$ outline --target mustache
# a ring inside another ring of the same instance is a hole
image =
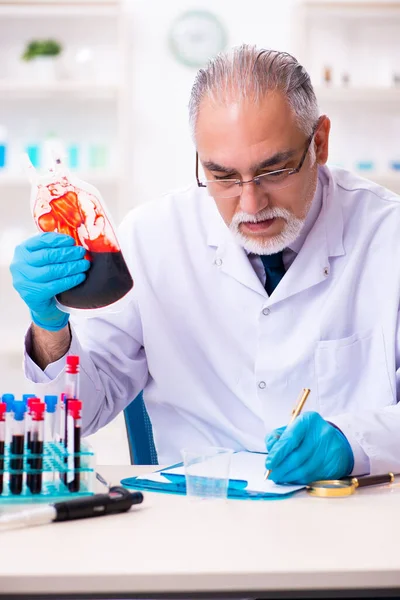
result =
[[[235,214],[231,222],[232,225],[238,225],[241,223],[257,223],[262,221],[269,220],[275,218],[283,218],[287,222],[294,218],[292,214],[287,210],[283,208],[277,207],[271,208],[266,208],[256,214],[249,214],[242,211]]]

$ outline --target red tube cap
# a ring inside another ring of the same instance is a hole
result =
[[[30,410],[32,409],[32,405],[35,404],[39,403],[41,402],[40,398],[34,397],[30,397],[27,401],[27,405]]]
[[[5,416],[7,405],[5,402],[0,402],[0,420],[5,420]]]
[[[79,419],[81,416],[82,405],[82,401],[76,399],[72,399],[68,401],[68,415],[70,415],[75,419]]]
[[[32,419],[35,420],[39,421],[44,419],[44,414],[46,407],[45,403],[40,401],[39,402],[33,403],[31,406]]]
[[[68,355],[66,358],[66,368],[67,372],[72,373],[77,373],[79,369],[79,365],[80,359],[79,361],[79,356],[75,355]]]

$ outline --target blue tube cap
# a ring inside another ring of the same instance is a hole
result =
[[[37,396],[34,394],[24,394],[22,397],[22,401],[24,402],[26,408],[29,397],[30,398],[35,397]]]
[[[58,400],[58,396],[56,395],[45,395],[44,397],[44,401],[46,405],[46,409],[48,413],[55,413]]]
[[[14,420],[19,421],[25,420],[24,419],[24,418],[26,410],[26,406],[24,400],[15,400],[13,404],[13,406]]]
[[[6,412],[11,412],[15,398],[16,397],[12,394],[8,394],[8,393],[2,395],[2,402],[6,403]]]

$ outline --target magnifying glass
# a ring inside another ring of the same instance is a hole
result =
[[[359,488],[388,483],[392,483],[394,480],[394,473],[387,473],[389,474],[368,476],[360,478],[355,477],[337,480],[321,480],[313,482],[307,487],[307,490],[310,495],[318,497],[344,497],[352,495]]]

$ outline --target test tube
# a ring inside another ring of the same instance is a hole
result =
[[[12,413],[12,409],[15,398],[16,397],[12,394],[7,393],[2,395],[2,400],[6,405],[6,427],[5,425],[6,432],[6,436],[5,443],[7,447],[10,444],[11,440],[11,423],[13,419]]]
[[[6,412],[7,406],[5,402],[0,402],[0,495],[3,491],[4,471],[4,460],[5,450],[6,428]]]
[[[78,398],[79,392],[79,356],[73,355],[68,355],[66,358],[65,377],[64,382],[64,386],[65,394],[67,399],[73,399]]]
[[[81,446],[81,418],[82,402],[77,399],[68,401],[68,413],[67,417],[68,429],[68,464],[67,481],[68,487],[71,492],[76,492],[80,490],[80,471],[79,471],[81,464],[80,458]]]
[[[65,402],[66,394],[62,392],[61,396],[61,400],[58,407],[58,419],[56,416],[58,426],[57,441],[64,445],[65,425]]]
[[[61,443],[66,445],[67,431],[67,411],[68,399],[74,399],[78,397],[79,389],[79,356],[73,355],[67,355],[66,362],[64,380],[64,392],[61,396],[59,426],[59,435]]]
[[[56,433],[56,414],[58,399],[57,395],[44,395],[44,401],[46,405],[45,424],[45,433],[44,438],[45,442],[50,442],[54,441]]]
[[[75,355],[67,355],[66,360],[64,386],[65,391],[64,402],[64,406],[61,407],[61,419],[63,428],[61,429],[64,447],[67,451],[68,445],[68,404],[70,400],[78,398],[79,388],[79,356]],[[64,483],[67,483],[67,478],[65,473],[64,479]],[[65,464],[67,467],[68,460],[65,456]]]
[[[13,417],[11,436],[11,445],[10,450],[11,454],[10,461],[10,469],[17,472],[10,472],[9,484],[10,492],[13,494],[21,494],[23,483],[23,463],[24,447],[25,425],[24,421],[25,411],[25,403],[22,401],[14,401],[13,406]]]
[[[65,448],[66,436],[67,421],[66,398],[66,394],[61,394],[61,400],[59,408],[58,427],[58,440],[63,448]],[[65,471],[60,471],[60,479],[65,483],[67,482],[66,478]],[[67,457],[64,455],[63,464],[65,464]]]
[[[32,408],[34,404],[40,403],[40,399],[36,397],[30,396],[26,399],[26,408],[27,408],[25,420],[26,445],[28,452],[31,450],[31,437],[32,415]],[[27,474],[27,484],[30,489],[31,482],[31,474],[29,471]],[[27,460],[27,466],[32,467],[30,457],[28,453]]]
[[[42,488],[43,451],[44,431],[44,421],[45,403],[43,402],[32,403],[31,410],[31,456],[31,467],[34,472],[31,475],[28,485],[32,494],[37,494],[41,492]]]

